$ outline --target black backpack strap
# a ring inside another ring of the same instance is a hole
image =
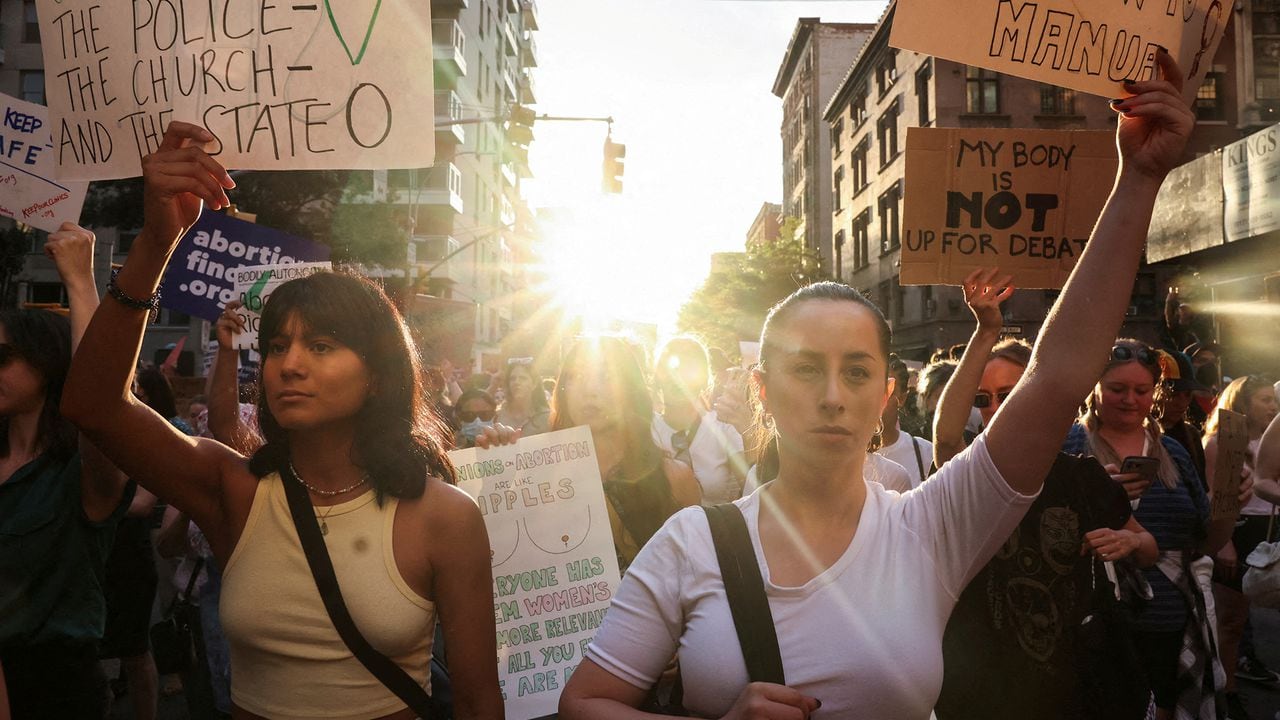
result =
[[[785,677],[775,627],[757,560],[743,515],[738,507],[731,503],[703,508],[707,516],[728,600],[750,681],[785,684]]]
[[[920,481],[924,483],[927,479],[921,453],[917,439],[913,436],[908,435],[911,439],[912,446],[915,453]]]
[[[280,470],[280,476],[294,524],[314,580],[322,598],[326,610],[341,639],[365,668],[424,720],[436,717],[431,697],[406,671],[389,658],[372,647],[355,625],[346,606],[310,500],[305,491],[286,464]]]

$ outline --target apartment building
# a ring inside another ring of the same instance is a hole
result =
[[[750,248],[775,242],[779,238],[783,219],[783,210],[780,204],[765,202],[762,206],[756,217],[753,221],[746,235],[746,247]]]
[[[825,23],[818,18],[801,18],[798,22],[774,82],[773,92],[783,103],[781,134],[783,143],[784,215],[801,221],[796,231],[804,238],[806,247],[817,251],[828,271],[834,267],[834,250],[831,243],[832,196],[827,189],[831,157],[828,132],[822,118],[822,108],[837,88],[848,67],[876,26],[868,24]]]
[[[941,286],[902,287],[899,282],[906,131],[910,127],[1001,127],[1064,130],[1114,130],[1115,116],[1103,98],[891,47],[888,42],[895,6],[892,2],[822,109],[831,155],[826,187],[832,200],[831,227],[832,275],[863,290],[883,309],[894,330],[894,349],[906,358],[924,360],[936,349],[967,341],[974,324],[959,287]],[[1201,120],[1189,157],[1236,133],[1226,108],[1236,92],[1230,84],[1228,67],[1216,63],[1196,104]],[[1138,278],[1127,331],[1151,337],[1163,305],[1162,271],[1147,268]],[[1005,307],[1006,334],[1034,339],[1056,291],[1019,292]],[[1234,43],[1224,42],[1217,58],[1233,54]]]
[[[386,269],[387,274],[408,274],[429,295],[474,303],[476,313],[474,368],[498,369],[502,358],[502,339],[510,333],[516,318],[512,300],[522,286],[535,228],[534,217],[523,198],[521,182],[531,176],[526,151],[511,145],[505,128],[514,106],[531,106],[537,102],[533,71],[537,64],[538,15],[535,0],[432,0],[432,41],[435,86],[436,164],[428,169],[374,171],[372,181],[348,193],[346,203],[392,203],[408,221],[409,235],[405,268]]]

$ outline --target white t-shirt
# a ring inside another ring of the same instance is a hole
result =
[[[715,505],[736,500],[741,496],[740,483],[734,476],[731,458],[736,455],[741,456],[744,450],[743,438],[734,426],[719,420],[713,411],[704,414],[689,447],[689,457],[692,462],[692,470],[701,487],[703,505]],[[654,443],[660,447],[668,458],[676,458],[671,437],[677,432],[665,420],[661,414],[655,413],[651,427],[651,433]]]
[[[876,453],[893,461],[907,469],[911,488],[917,487],[928,477],[930,468],[932,464],[932,444],[928,441],[921,438],[914,438],[906,432],[900,431],[897,441],[893,444],[879,448]],[[918,446],[921,461],[917,463],[916,451],[912,446],[913,439]],[[924,478],[920,474],[921,465],[924,471]]]
[[[912,487],[910,475],[906,469],[897,463],[873,452],[867,455],[863,470],[865,479],[879,484],[889,490],[901,493],[909,491]],[[757,466],[752,466],[747,475],[743,490],[743,496],[749,495],[759,488]]]
[[[995,469],[981,437],[920,488],[901,495],[870,482],[857,533],[844,553],[832,566],[800,588],[772,585],[757,531],[760,495],[769,491],[767,486],[738,502],[752,538],[775,624],[788,685],[823,702],[813,718],[928,719],[943,678],[942,639],[946,622],[963,588],[1006,541],[1035,498],[1014,492]],[[685,509],[671,517],[634,560],[586,656],[615,676],[636,687],[649,689],[679,650],[685,706],[700,716],[721,717],[749,682],[706,518],[700,509]]]

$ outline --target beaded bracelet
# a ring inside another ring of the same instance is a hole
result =
[[[130,308],[149,311],[149,320],[153,323],[158,320],[161,293],[159,289],[146,300],[137,299],[125,293],[117,286],[116,281],[120,268],[114,268],[111,273],[111,277],[107,287],[107,294],[118,302]]]

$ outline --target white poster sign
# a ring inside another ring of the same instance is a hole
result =
[[[1280,229],[1280,123],[1223,148],[1224,229],[1226,242],[1232,242]]]
[[[272,293],[281,285],[289,281],[332,270],[331,262],[318,262],[314,263],[293,263],[270,265],[244,266],[232,271],[236,295],[242,304],[237,312],[246,330],[234,336],[234,348],[239,349],[255,349],[258,343],[258,332],[261,321],[261,312]]]
[[[429,3],[406,0],[321,0],[299,3],[254,0],[146,0],[112,3],[102,0],[37,0],[55,156],[63,179],[96,180],[139,176],[141,157],[157,149],[170,120],[203,124],[216,138],[206,149],[230,169],[356,169],[429,167],[434,162],[432,26]]]
[[[0,215],[4,216],[49,232],[57,231],[64,221],[78,223],[89,183],[56,179],[57,165],[53,147],[47,108],[0,93],[0,101],[3,105],[3,124],[0,128]]]
[[[449,453],[458,470],[459,486],[475,498],[485,519],[491,545],[494,614],[498,644],[497,664],[508,720],[524,720],[555,713],[560,693],[602,621],[621,580],[591,433],[585,426],[521,439],[518,443],[488,450],[468,449]]]

